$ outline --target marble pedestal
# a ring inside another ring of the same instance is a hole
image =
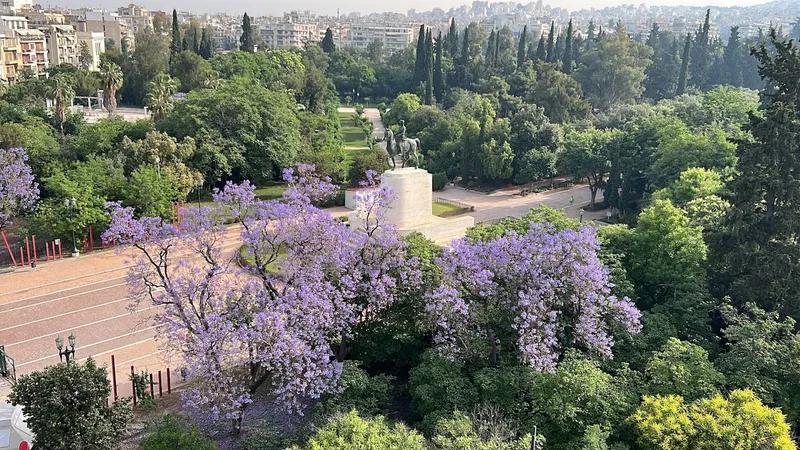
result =
[[[396,225],[400,234],[405,235],[414,232],[419,232],[435,242],[443,244],[464,236],[466,229],[474,225],[474,217],[462,215],[449,218],[441,218],[432,215],[432,175],[425,170],[412,168],[399,168],[383,173],[381,181],[382,185],[390,187],[395,194],[395,198],[386,215],[386,221]],[[361,227],[362,223],[355,212],[349,216],[351,227]]]

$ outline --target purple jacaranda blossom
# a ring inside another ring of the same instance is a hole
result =
[[[352,338],[354,325],[379,317],[380,311],[394,302],[398,285],[418,282],[420,277],[413,260],[405,260],[404,244],[390,226],[379,226],[380,233],[366,233],[352,230],[312,204],[336,192],[335,186],[315,175],[313,166],[299,165],[284,172],[284,178],[290,185],[281,200],[262,201],[255,198],[253,186],[246,182],[239,185],[231,183],[214,193],[215,207],[185,209],[180,227],[160,223],[158,218],[136,218],[133,210],[111,203],[111,224],[103,237],[137,250],[128,278],[133,294],[162,306],[155,319],[162,342],[182,358],[193,382],[184,397],[185,406],[191,411],[215,420],[230,419],[237,428],[254,391],[267,382],[282,405],[292,411],[301,412],[304,400],[337,390],[342,364],[332,348]],[[240,238],[255,263],[243,268],[223,256],[223,243],[227,231],[222,219],[228,210],[240,225]],[[380,194],[360,200],[375,205],[360,205],[359,209],[373,211],[377,217],[388,202]]]
[[[38,185],[35,181],[31,169],[27,164],[28,156],[22,148],[11,148],[9,149],[0,149],[0,229],[10,224],[10,219],[21,211],[28,210],[35,205],[39,197]]]
[[[471,351],[469,343],[486,342],[481,348],[495,348],[498,336],[512,333],[516,352],[521,362],[541,371],[551,371],[556,367],[562,346],[575,344],[610,358],[613,341],[610,328],[620,325],[630,332],[638,332],[640,328],[640,313],[627,298],[619,299],[612,295],[608,272],[597,256],[598,245],[594,228],[568,229],[558,232],[552,226],[532,223],[527,234],[521,235],[511,232],[487,242],[463,239],[454,242],[436,262],[442,268],[443,284],[427,293],[427,309],[435,332],[434,341],[444,353]]]

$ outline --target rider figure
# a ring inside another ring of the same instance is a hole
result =
[[[400,126],[396,135],[395,136],[395,141],[398,145],[404,141],[406,133],[406,128],[403,120],[400,121]]]

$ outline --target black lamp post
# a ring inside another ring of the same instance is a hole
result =
[[[74,217],[76,210],[76,199],[73,197],[68,199],[64,199],[64,204],[67,211],[70,217]],[[74,228],[72,231],[72,236],[73,250],[72,255],[73,257],[78,256],[79,253],[77,249]]]
[[[580,210],[580,222],[581,224],[583,220],[584,210],[582,207]]]
[[[56,344],[61,362],[65,360],[68,365],[71,358],[74,359],[76,338],[72,332],[68,338],[69,348],[64,350],[64,344],[63,340],[60,336],[56,338]]]

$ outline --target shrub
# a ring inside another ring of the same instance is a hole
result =
[[[317,431],[304,446],[294,446],[290,450],[354,450],[379,449],[427,450],[427,445],[423,436],[401,423],[390,424],[381,416],[371,419],[363,419],[355,410],[345,415],[338,415],[330,420],[328,424]]]
[[[153,424],[149,433],[139,445],[139,450],[216,450],[217,446],[208,438],[201,433],[197,426],[189,423],[181,418],[166,414],[157,422]]]
[[[348,172],[349,185],[352,187],[358,187],[362,181],[366,180],[366,170],[373,170],[378,173],[382,173],[388,169],[388,158],[378,152],[372,151],[368,153],[359,154],[354,157]]]
[[[366,415],[373,415],[386,412],[391,404],[391,384],[394,377],[381,374],[372,377],[361,367],[359,361],[345,361],[339,383],[342,389],[340,393],[324,395],[322,402],[317,407],[318,414],[327,415],[334,413],[346,413],[355,409]]]
[[[412,411],[415,418],[420,421],[420,428],[427,433],[432,432],[436,423],[455,409],[470,410],[475,406],[478,395],[477,390],[463,372],[465,363],[461,360],[450,360],[438,354],[436,350],[428,350],[422,357],[422,362],[410,371],[409,390]]]
[[[432,187],[433,191],[439,191],[445,188],[449,181],[447,174],[444,172],[437,172],[432,175]]]

